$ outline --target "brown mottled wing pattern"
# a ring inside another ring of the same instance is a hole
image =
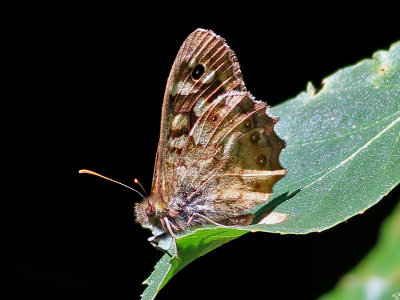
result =
[[[223,38],[210,31],[198,29],[187,38],[179,51],[170,73],[164,98],[162,111],[161,132],[153,181],[152,194],[159,194],[161,198],[168,206],[168,210],[182,212],[181,216],[190,216],[194,213],[198,213],[217,222],[230,224],[235,222],[235,217],[245,214],[248,209],[269,200],[274,183],[284,175],[285,171],[279,163],[279,154],[285,143],[274,133],[274,126],[278,119],[266,115],[267,104],[256,100],[246,91],[236,57]]]
[[[234,54],[226,44],[224,39],[216,35],[211,31],[199,29],[189,35],[181,47],[174,62],[168,79],[163,102],[161,124],[161,130],[153,179],[152,192],[154,194],[158,193],[166,195],[168,193],[167,186],[167,182],[171,179],[168,175],[172,170],[166,170],[168,167],[166,163],[170,161],[171,156],[174,157],[179,153],[172,153],[174,149],[168,149],[168,141],[173,141],[179,138],[184,139],[194,122],[196,118],[191,112],[197,102],[196,111],[204,110],[217,96],[226,91],[235,89],[240,91],[245,90],[242,79],[238,63]],[[191,74],[195,66],[200,63],[207,69],[215,71],[215,75],[213,79],[210,83],[203,83],[204,80],[196,81],[193,80]],[[185,122],[186,115],[192,123],[188,125]],[[175,118],[177,114],[184,120],[178,123],[179,117]],[[175,124],[171,123],[175,119]],[[175,128],[171,128],[173,124]]]

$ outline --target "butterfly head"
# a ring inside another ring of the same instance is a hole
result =
[[[161,226],[160,220],[162,212],[166,210],[165,206],[161,199],[159,195],[152,195],[147,197],[141,202],[135,204],[135,210],[136,222],[140,223],[142,226],[147,227],[155,226],[160,228]]]

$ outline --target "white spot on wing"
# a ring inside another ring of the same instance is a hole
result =
[[[283,213],[273,212],[271,212],[266,216],[259,222],[256,224],[278,224],[283,222],[287,220],[288,219],[288,215]]]
[[[210,72],[204,79],[203,82],[204,84],[208,84],[212,82],[215,76],[215,71]]]
[[[193,108],[193,111],[198,118],[204,111],[205,109],[205,104],[207,103],[204,98],[199,98],[197,102],[195,104]]]
[[[189,82],[185,82],[179,81],[178,83],[173,85],[171,88],[171,95],[174,96],[178,93],[181,95],[188,95],[192,93],[196,93],[200,90],[197,88],[191,88],[194,86]]]
[[[189,63],[189,67],[192,68],[194,68],[196,65],[196,59],[194,58],[192,58]]]

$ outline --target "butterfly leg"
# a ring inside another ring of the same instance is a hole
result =
[[[164,217],[163,219],[167,228],[169,234],[173,240],[175,253],[177,260],[178,258],[178,250],[176,241],[177,237],[173,232],[170,222],[167,217]]]
[[[166,250],[165,249],[158,246],[159,241],[165,237],[166,236],[166,232],[164,232],[158,235],[154,236],[148,238],[149,243],[158,250],[163,252],[167,254],[171,257],[173,256]]]
[[[186,223],[188,225],[191,223],[195,215],[196,214],[192,214]]]

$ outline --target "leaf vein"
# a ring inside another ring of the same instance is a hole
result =
[[[322,176],[312,182],[303,188],[303,190],[309,187],[319,181],[320,181],[329,174],[338,168],[345,164],[351,160],[364,149],[368,147],[368,146],[391,128],[397,123],[400,122],[400,117],[398,117],[384,129],[381,131],[374,137],[366,143],[351,155],[347,158],[338,164]]]
[[[383,123],[384,121],[393,117],[400,114],[400,111],[386,117],[382,119],[377,120],[367,126],[356,129],[358,130],[349,131],[348,133],[341,135],[329,138],[323,139],[313,140],[308,142],[300,143],[294,143],[286,145],[286,148],[288,148],[296,146],[302,146],[311,144],[324,142],[333,140],[341,138],[349,135],[358,133],[363,131],[378,124],[379,123]]]

